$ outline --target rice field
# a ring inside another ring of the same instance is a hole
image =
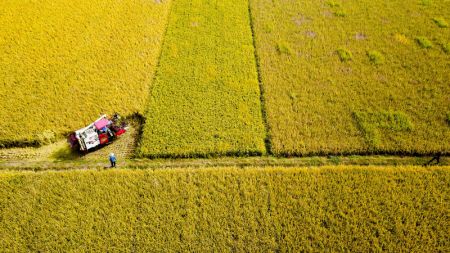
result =
[[[137,112],[144,113],[149,89],[159,54],[171,1],[148,1],[82,0],[78,1],[62,0],[2,0],[0,5],[0,146],[34,145],[54,141],[66,133],[82,127],[94,120],[102,113],[110,114],[117,112],[127,115]]]
[[[187,251],[287,251],[291,252],[312,251],[338,251],[363,252],[367,251],[410,252],[445,252],[450,247],[448,229],[449,223],[450,167],[340,167],[304,168],[222,168],[200,169],[144,170],[72,171],[60,172],[0,172],[0,248],[5,252],[68,252],[93,251],[97,252],[118,251],[122,252]]]
[[[248,2],[243,0],[232,1],[186,0],[177,0],[173,4],[155,82],[151,90],[143,133],[140,146],[137,152],[139,156],[150,157],[191,157],[217,155],[235,155],[262,154],[266,152],[264,142],[265,135],[260,102],[260,95],[248,7]]]
[[[450,57],[448,47],[450,40],[450,10],[448,1],[406,1],[402,0],[384,1],[379,0],[345,1],[284,1],[250,0],[258,60],[264,92],[264,96],[272,152],[277,155],[348,154],[386,153],[407,154],[448,153],[450,149],[450,132],[448,116],[450,109],[449,95],[450,91]]]
[[[64,135],[89,123],[102,113],[145,114],[145,123],[136,153],[137,157],[158,158],[265,155],[286,156],[394,154],[411,155],[450,154],[450,70],[450,9],[447,1],[414,0],[372,1],[366,0],[352,2],[337,0],[299,1],[239,0],[209,1],[205,0],[139,1],[5,0],[0,6],[0,147],[37,146],[61,140]]]
[[[103,113],[143,114],[146,121],[135,152],[136,157],[159,158],[265,155],[286,156],[394,154],[413,155],[449,154],[450,150],[450,52],[450,9],[447,1],[413,0],[374,1],[364,0],[356,2],[320,0],[316,1],[222,0],[132,1],[4,0],[0,5],[0,147],[37,146],[59,141],[69,132],[84,126]]]
[[[101,0],[1,0],[0,8],[0,248],[2,252],[250,252],[307,252],[316,251],[349,252],[383,251],[392,252],[445,252],[449,250],[450,166],[411,166],[415,164],[448,164],[449,157],[433,155],[450,153],[450,1],[413,0],[371,1],[318,0],[284,1],[260,0]],[[64,135],[89,123],[101,113],[145,116],[144,126],[133,123],[127,134],[113,144],[88,155],[81,155],[70,150],[63,139]],[[107,169],[107,155],[112,152],[117,154],[120,169]],[[388,154],[435,156],[384,156]]]

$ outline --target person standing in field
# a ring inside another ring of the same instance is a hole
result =
[[[116,167],[116,160],[117,160],[115,155],[114,153],[110,153],[109,158],[111,165],[112,169],[114,167]]]

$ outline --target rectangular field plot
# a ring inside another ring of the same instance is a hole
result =
[[[84,126],[94,120],[102,113],[111,113],[118,112],[125,115],[137,112],[144,112],[149,90],[160,49],[163,34],[165,30],[170,1],[148,1],[82,0],[78,1],[62,0],[38,0],[34,1],[16,0],[0,0],[0,146],[30,144],[54,138],[59,135]]]
[[[77,252],[81,251],[100,252],[153,252],[163,250],[169,252],[303,252],[309,252],[324,249],[334,252],[362,252],[381,249],[390,252],[444,252],[450,247],[448,232],[448,204],[450,173],[450,167],[425,168],[421,167],[325,167],[313,169],[299,168],[216,168],[207,169],[72,171],[62,172],[22,173],[0,172],[0,249],[7,252]]]
[[[151,90],[151,95],[146,116],[146,123],[138,152],[139,156],[154,157],[181,157],[232,154],[260,154],[265,152],[264,140],[265,132],[261,114],[260,96],[248,8],[248,3],[244,0],[233,1],[229,0],[220,1],[198,0],[177,0],[173,5],[155,82]]]
[[[272,151],[278,155],[289,155],[379,153],[419,154],[441,152],[450,153],[450,70],[450,9],[446,1],[363,0],[359,1],[316,1],[310,0],[290,1],[250,0],[256,40],[256,48],[259,60]]]

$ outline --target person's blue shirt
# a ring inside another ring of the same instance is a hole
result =
[[[109,158],[111,162],[116,162],[116,158],[114,154],[110,154]]]

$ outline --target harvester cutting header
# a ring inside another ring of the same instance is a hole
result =
[[[85,152],[87,152],[98,147],[106,145],[110,143],[126,132],[128,128],[125,122],[121,121],[119,114],[114,114],[112,118],[110,118],[106,115],[103,115],[91,124],[84,128],[78,130],[70,134],[68,138],[68,141],[72,149],[76,149]]]

